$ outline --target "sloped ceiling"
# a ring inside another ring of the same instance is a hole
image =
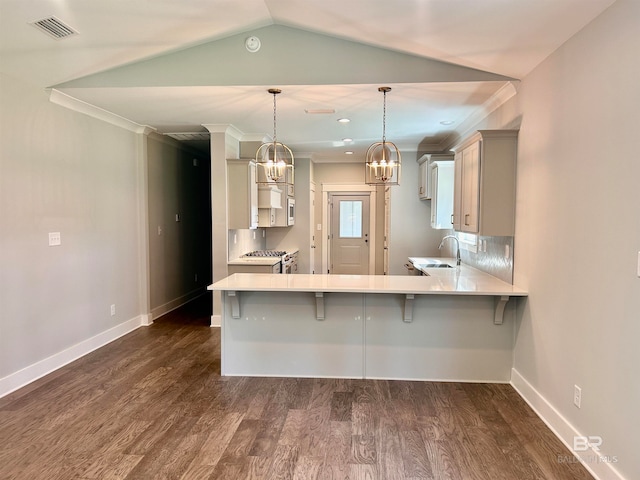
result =
[[[387,135],[406,149],[433,149],[443,146],[476,114],[503,97],[510,78],[521,78],[573,34],[609,6],[614,0],[558,0],[553,2],[498,0],[396,0],[392,2],[373,0],[201,0],[150,2],[146,0],[109,1],[105,0],[0,0],[0,67],[4,73],[44,87],[53,86],[68,95],[141,124],[151,125],[161,131],[202,131],[202,123],[231,123],[247,134],[267,134],[272,132],[272,101],[265,90],[273,85],[284,90],[278,99],[278,136],[293,148],[324,159],[342,159],[347,147],[358,154],[381,135],[381,97],[376,88],[383,83],[393,88],[387,98]],[[66,40],[51,40],[28,24],[53,14],[81,33]],[[243,42],[251,34],[261,38],[262,48],[256,53],[248,53]],[[303,113],[308,108],[332,108],[336,114],[312,115]],[[337,116],[349,116],[353,121],[345,126],[336,124]],[[344,137],[353,137],[355,142],[345,144]]]

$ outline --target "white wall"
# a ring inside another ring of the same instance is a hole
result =
[[[0,394],[19,385],[5,380],[15,373],[139,316],[141,312],[139,292],[139,213],[137,152],[139,139],[136,134],[50,103],[47,92],[22,80],[0,75]],[[62,245],[55,247],[48,247],[48,232],[61,232]],[[111,304],[116,304],[116,316],[109,315]]]
[[[521,118],[518,159],[517,221],[515,243],[515,284],[531,292],[528,301],[523,305],[516,335],[513,382],[571,446],[574,435],[602,436],[601,454],[619,460],[610,467],[597,461],[595,452],[587,452],[587,465],[602,478],[617,478],[614,468],[626,479],[640,478],[640,464],[635,437],[640,428],[640,384],[637,372],[640,361],[640,278],[636,275],[640,246],[640,142],[638,134],[640,123],[640,1],[620,0],[559,49],[522,81],[517,98],[483,125],[495,129]],[[573,405],[574,383],[582,388],[582,408]]]
[[[407,261],[407,256],[441,256],[442,254],[437,248],[446,231],[442,230],[434,230],[430,227],[431,209],[431,201],[419,200],[418,194],[419,172],[419,166],[415,159],[419,155],[403,153],[401,185],[391,187],[391,208],[389,262],[389,273],[393,275],[402,275],[407,273],[404,265]]]

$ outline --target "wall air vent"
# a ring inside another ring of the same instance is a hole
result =
[[[35,27],[52,37],[56,39],[63,39],[77,34],[79,33],[55,17],[50,17],[30,23]]]

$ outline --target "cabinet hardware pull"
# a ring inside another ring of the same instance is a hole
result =
[[[451,223],[453,226],[454,222],[454,214],[451,214]]]
[[[469,225],[468,220],[468,216],[469,218],[470,214],[465,214],[465,225],[467,226]]]

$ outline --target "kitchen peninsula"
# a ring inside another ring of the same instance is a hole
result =
[[[458,268],[436,268],[426,270],[427,276],[234,274],[211,285],[208,289],[222,292],[222,375],[321,377],[506,382],[510,379],[516,308],[512,297],[527,297],[527,292],[471,267],[463,265]]]

